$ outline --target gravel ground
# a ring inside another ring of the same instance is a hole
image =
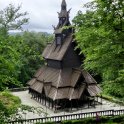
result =
[[[22,103],[22,104],[31,106],[36,107],[40,107],[44,109],[45,110],[43,111],[48,113],[48,116],[55,116],[69,114],[73,114],[71,113],[76,114],[74,113],[89,112],[97,111],[108,110],[112,109],[116,110],[120,109],[124,109],[124,106],[121,106],[117,104],[113,103],[110,102],[102,99],[102,103],[104,104],[100,105],[96,105],[96,107],[94,108],[90,108],[88,109],[86,105],[84,108],[83,108],[79,110],[76,110],[72,112],[67,112],[63,111],[55,113],[53,113],[55,112],[47,108],[41,104],[36,101],[32,99],[31,100],[31,95],[27,93],[29,92],[27,91],[21,91],[19,92],[13,92],[12,91],[13,95],[17,96],[21,99]],[[44,114],[40,114],[40,115],[29,112],[28,112],[24,114],[23,117],[23,118],[27,119],[38,118],[46,116]]]

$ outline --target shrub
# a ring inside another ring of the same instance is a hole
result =
[[[2,123],[8,119],[11,115],[16,113],[17,110],[21,103],[21,101],[18,97],[14,96],[8,92],[6,91],[2,92],[0,94],[0,122]]]

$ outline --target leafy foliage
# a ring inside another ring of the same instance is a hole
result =
[[[26,119],[26,114],[31,113],[32,113],[36,114],[40,116],[42,114],[43,115],[44,113],[44,117],[47,113],[43,111],[45,110],[41,107],[35,107],[26,105],[22,105],[22,104],[17,108],[19,109],[16,109],[15,113],[11,114],[9,118],[6,119],[7,123],[8,121],[12,122],[10,121],[16,121],[20,122],[25,119]]]
[[[22,62],[20,60],[21,55],[19,51],[20,41],[20,39],[18,38],[14,38],[16,37],[10,36],[4,37],[0,36],[0,90],[4,89],[4,88],[16,85],[19,85],[19,81],[17,79],[20,72],[21,66],[22,66]]]
[[[10,88],[14,87],[21,86],[22,82],[24,85],[31,77],[34,73],[43,63],[44,62],[42,57],[41,54],[46,43],[52,40],[52,36],[44,33],[26,32],[25,32],[20,35],[9,35],[9,31],[12,30],[20,30],[24,24],[28,23],[28,18],[24,18],[27,14],[27,12],[22,13],[20,12],[21,6],[15,7],[14,5],[10,4],[9,5],[9,6],[5,8],[6,9],[0,11],[0,90],[3,90],[8,87]]]
[[[26,84],[26,83],[32,76],[39,67],[43,65],[44,61],[41,55],[42,52],[44,47],[48,41],[52,40],[52,37],[53,36],[42,33],[29,32],[25,32],[21,35],[9,36],[9,35],[5,37],[6,36],[0,36],[0,76],[0,90],[2,90],[6,88],[7,87],[11,88],[17,86],[22,86],[19,84],[23,83],[25,86]]]
[[[14,96],[8,92],[1,92],[0,95],[0,122],[3,123],[6,121],[4,120],[8,120],[6,119],[10,117],[10,115],[14,114],[20,105],[21,103],[20,99],[18,97]]]
[[[112,96],[104,95],[102,92],[102,95],[98,95],[98,96],[111,102],[116,103],[120,105],[124,105],[124,98],[120,98],[116,97],[116,98]]]
[[[97,0],[95,1],[87,4],[84,6],[88,9],[85,14],[80,11],[79,11],[77,16],[75,17],[73,21],[75,25],[76,29],[76,34],[75,32],[77,43],[78,41],[78,45],[77,47],[81,49],[81,53],[83,53],[84,54],[86,58],[83,65],[84,67],[85,68],[97,74],[101,75],[103,83],[103,87],[105,92],[119,97],[123,97],[124,95],[124,66],[124,39],[123,35],[124,27],[124,2],[121,0],[109,1],[105,0],[105,1],[101,0]]]
[[[7,122],[16,120],[20,120],[24,119],[24,114],[28,113],[29,112],[41,115],[41,113],[45,115],[48,113],[44,112],[43,108],[39,107],[35,107],[24,105],[21,104],[21,100],[16,96],[12,95],[10,92],[6,91],[3,92],[0,92],[0,123],[3,124]]]
[[[28,14],[27,13],[27,12],[22,13],[18,11],[21,9],[21,6],[15,7],[11,4],[9,4],[6,8],[0,11],[0,90],[2,90],[6,88],[7,87],[12,87],[16,85],[16,86],[21,84],[20,83],[18,79],[18,76],[20,72],[20,68],[22,67],[22,63],[20,59],[21,55],[19,48],[20,48],[21,42],[21,38],[17,37],[11,36],[8,35],[8,31],[12,30],[21,29],[22,25],[28,22],[28,19],[23,17]]]
[[[27,12],[22,13],[20,12],[19,12],[21,8],[20,4],[18,7],[13,6],[15,5],[9,4],[9,6],[8,6],[4,9],[0,11],[0,28],[3,35],[7,34],[9,30],[18,30],[22,29],[22,25],[26,24],[27,22],[28,24],[28,18],[25,18],[25,17],[27,14]]]
[[[23,42],[20,49],[21,49],[21,53],[22,57],[21,55],[23,65],[21,69],[21,72],[19,76],[19,81],[23,82],[24,85],[34,74],[37,69],[44,64],[44,60],[41,55],[45,46],[47,43],[48,42],[52,41],[53,40],[53,36],[45,33],[28,32],[24,32],[21,36],[21,37],[23,40]]]

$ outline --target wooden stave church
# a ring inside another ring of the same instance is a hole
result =
[[[66,1],[62,0],[61,9],[60,13],[58,13],[59,17],[59,21],[58,25],[54,28],[55,40],[51,43],[47,45],[42,54],[47,64],[42,67],[37,71],[32,79],[27,83],[29,86],[29,93],[31,93],[32,97],[40,102],[44,105],[51,109],[58,110],[58,109],[73,108],[77,108],[81,106],[87,102],[89,107],[89,104],[91,104],[89,98],[93,98],[98,94],[102,91],[101,90],[94,78],[85,70],[81,68],[81,62],[82,57],[84,60],[84,57],[79,55],[79,51],[75,50],[76,43],[73,36],[73,30],[70,25],[69,17],[70,9],[68,12],[67,9]],[[70,28],[63,28],[66,26],[70,26]],[[92,100],[91,102],[94,102],[94,98]]]

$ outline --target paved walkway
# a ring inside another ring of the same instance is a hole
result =
[[[41,104],[36,101],[32,99],[31,100],[31,95],[27,93],[29,92],[27,91],[23,91],[19,92],[13,92],[13,95],[17,96],[21,99],[22,103],[22,104],[31,106],[36,107],[40,107],[44,109],[44,111],[48,113],[48,116],[53,116],[62,115],[75,113],[88,112],[98,111],[107,110],[113,109],[116,110],[120,109],[124,109],[124,106],[121,106],[117,104],[109,102],[110,101],[102,100],[102,102],[104,104],[100,105],[96,105],[96,107],[94,108],[89,108],[89,109],[86,107],[83,108],[79,110],[74,111],[70,113],[71,112],[66,112],[62,111],[62,112],[55,113],[51,110],[47,108]],[[40,115],[29,112],[25,114],[24,113],[23,118],[29,119],[36,118],[44,117],[46,115],[42,114]]]

